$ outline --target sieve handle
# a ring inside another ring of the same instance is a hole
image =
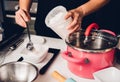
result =
[[[85,32],[85,36],[89,36],[90,32],[93,28],[98,29],[99,27],[97,23],[93,23],[91,24],[90,24],[87,28]]]
[[[115,33],[111,31],[106,29],[103,29],[99,31],[110,33],[108,34],[110,34],[114,36],[116,36],[116,34]]]

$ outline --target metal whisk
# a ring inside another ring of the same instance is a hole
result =
[[[26,46],[27,49],[29,50],[33,50],[34,47],[32,42],[31,39],[29,28],[29,26],[28,22],[26,22],[27,26],[27,32],[29,40],[29,41]]]

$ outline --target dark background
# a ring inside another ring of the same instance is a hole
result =
[[[102,8],[94,13],[91,14],[85,17],[84,22],[83,22],[83,27],[85,27],[87,26],[84,26],[85,24],[89,24],[93,22],[95,22],[99,24],[100,28],[104,29],[108,29],[115,32],[116,34],[120,34],[119,27],[120,29],[120,24],[119,26],[120,20],[119,22],[120,16],[120,8],[119,10],[120,4],[119,5],[120,1],[120,0],[110,0],[110,2]]]
[[[120,33],[119,30],[120,25],[119,27],[119,25],[120,21],[119,23],[120,15],[120,8],[119,10],[120,5],[119,7],[120,0],[110,0],[110,2],[102,8],[95,12],[87,16],[83,19],[82,26],[83,29],[86,29],[87,26],[92,23],[95,22],[101,27],[99,28],[111,30],[112,31],[116,33],[117,34],[119,34]],[[20,29],[20,33],[23,29],[24,31],[24,29],[19,28],[21,26],[16,25],[14,19],[15,18],[7,17],[6,16],[7,15],[12,15],[14,16],[16,10],[18,10],[14,7],[16,7],[17,4],[18,6],[18,0],[0,0],[0,1],[4,1],[4,8],[5,12],[4,12],[0,13],[0,19],[4,20],[6,21],[2,22],[2,26],[5,30],[5,33],[6,37],[7,37],[17,32],[18,33],[19,33],[19,29]],[[35,5],[32,7],[31,16],[34,17],[35,17],[36,13],[35,8],[37,8],[37,5]],[[37,3],[37,0],[33,0],[34,3]],[[4,13],[5,16],[3,18],[2,14],[3,15],[4,14],[1,13]],[[70,5],[71,7],[72,9],[72,5]],[[34,24],[33,27],[32,29],[34,28]],[[1,12],[1,7],[0,10]],[[33,24],[35,23],[31,23]]]

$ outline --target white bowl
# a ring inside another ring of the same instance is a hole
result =
[[[96,81],[97,79],[97,82],[120,82],[120,70],[115,67],[108,67],[110,68],[106,68],[102,70],[98,71],[94,73],[93,74],[93,75]]]
[[[45,58],[47,56],[49,47],[44,45],[42,45],[34,44],[34,49],[31,51],[27,50],[29,49],[23,48],[21,52],[22,56],[24,59],[23,61],[25,61],[29,62],[33,64],[36,64],[43,61]]]

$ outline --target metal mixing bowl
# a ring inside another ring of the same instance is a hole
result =
[[[31,82],[36,79],[36,78],[38,75],[38,70],[36,66],[30,63],[26,62],[9,62],[11,63],[7,63],[5,64],[0,66],[0,82]]]
[[[86,38],[85,33],[84,35],[85,31],[86,30],[80,30],[78,31],[77,31],[71,34],[67,37],[65,41],[66,41],[67,45],[78,50],[88,52],[103,52],[108,51],[114,48],[115,48],[118,43],[119,39],[115,36],[113,36],[113,35],[103,31],[95,30],[91,30],[90,34],[91,35],[87,36],[87,42],[84,42]]]

